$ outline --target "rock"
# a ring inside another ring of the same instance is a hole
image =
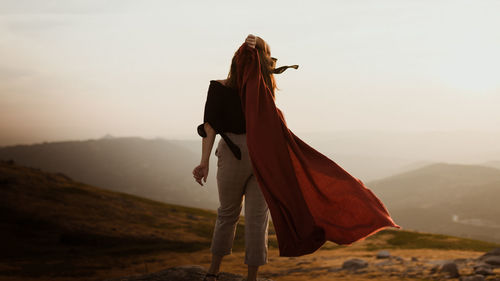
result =
[[[481,260],[484,262],[490,265],[496,266],[500,266],[500,256],[487,256]]]
[[[477,266],[479,267],[474,267],[474,272],[475,274],[479,274],[484,276],[489,275],[493,275],[492,269],[489,267],[481,266]]]
[[[355,258],[356,259],[352,259],[345,261],[342,265],[342,269],[356,270],[357,269],[363,268],[368,266],[368,263],[365,261],[364,260]]]
[[[385,250],[381,250],[383,251],[379,251],[376,256],[377,259],[382,259],[389,258],[391,256],[389,251]]]
[[[459,279],[459,281],[485,281],[484,276],[480,275],[474,275],[472,276],[461,276]]]
[[[183,266],[172,267],[158,272],[148,274],[140,275],[136,275],[124,277],[103,280],[105,281],[155,281],[172,280],[181,281],[202,280],[206,273],[206,269],[198,265],[187,265]],[[246,279],[246,276],[225,272],[221,272],[220,271],[218,281],[242,281]],[[258,278],[257,281],[273,281],[270,279],[262,278]]]
[[[473,269],[476,270],[478,268],[483,267],[487,268],[491,270],[493,266],[483,262],[479,262],[479,263],[473,265]]]
[[[480,257],[480,259],[490,256],[500,256],[500,248],[496,248],[486,253]]]
[[[456,263],[452,262],[448,262],[448,263],[443,264],[440,269],[440,273],[441,272],[447,273],[450,278],[458,278],[460,275],[458,271],[458,268]]]

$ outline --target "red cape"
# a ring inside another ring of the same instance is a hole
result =
[[[237,76],[242,106],[246,120],[247,145],[254,173],[268,205],[277,237],[280,256],[300,256],[314,252],[328,240],[340,244],[349,244],[373,234],[388,226],[400,228],[392,219],[383,203],[358,179],[351,175],[341,167],[297,137],[287,126],[283,114],[276,106],[269,89],[266,85],[262,76],[257,50],[243,43],[236,53]]]

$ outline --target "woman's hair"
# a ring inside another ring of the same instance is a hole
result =
[[[280,88],[277,88],[276,83],[273,72],[272,72],[275,67],[275,60],[272,59],[269,45],[261,38],[257,36],[256,44],[255,48],[257,49],[259,57],[262,75],[266,84],[271,91],[273,99],[275,99],[275,90]],[[227,77],[227,81],[226,85],[234,89],[238,88],[237,82],[236,67],[236,52],[232,59],[230,70]]]

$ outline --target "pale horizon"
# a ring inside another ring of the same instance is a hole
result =
[[[481,132],[496,135],[500,134],[500,52],[500,38],[498,34],[500,1],[377,1],[243,2],[220,1],[219,5],[203,1],[176,3],[160,1],[56,1],[44,2],[24,1],[3,1],[0,20],[0,146],[51,141],[93,139],[109,134],[116,137],[127,136],[174,139],[197,139],[196,126],[202,122],[204,106],[209,80],[226,78],[232,56],[250,32],[261,37],[271,46],[272,55],[278,58],[277,66],[299,64],[299,70],[291,69],[277,76],[277,104],[284,114],[290,129],[305,140],[315,134],[350,131],[359,132]]]

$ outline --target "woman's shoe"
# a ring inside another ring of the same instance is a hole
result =
[[[219,274],[206,273],[205,277],[204,277],[203,281],[208,281],[207,278],[208,277],[215,277],[215,280],[218,280]]]

